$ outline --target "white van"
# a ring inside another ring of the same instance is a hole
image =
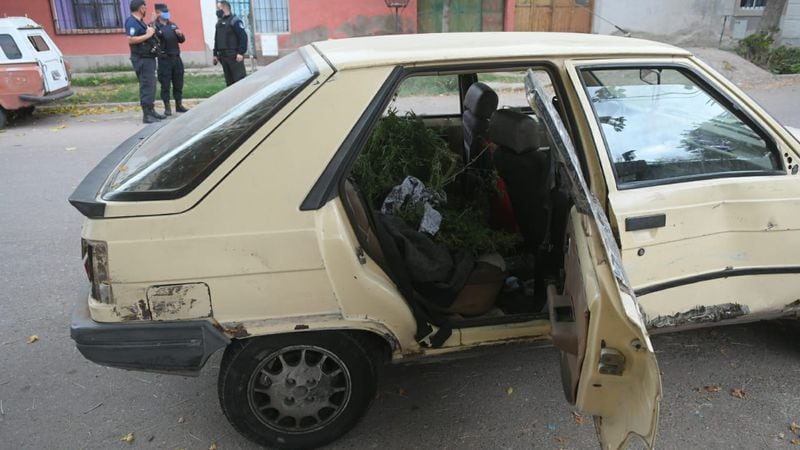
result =
[[[9,112],[13,111],[25,115],[32,113],[36,105],[64,98],[71,95],[69,66],[59,49],[41,26],[29,18],[18,17],[0,18],[0,129],[5,126]]]

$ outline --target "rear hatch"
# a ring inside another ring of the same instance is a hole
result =
[[[45,95],[69,87],[69,76],[61,52],[55,44],[42,28],[20,28],[20,32],[27,42],[19,43],[22,45],[28,45],[33,48],[33,53],[35,58],[42,69],[45,86]]]

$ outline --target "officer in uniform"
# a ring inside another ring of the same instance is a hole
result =
[[[153,123],[161,120],[166,117],[156,112],[154,108],[156,81],[155,73],[156,67],[156,58],[159,50],[159,46],[154,28],[146,25],[143,20],[146,14],[146,5],[144,0],[131,0],[130,5],[131,15],[125,20],[125,27],[131,52],[131,61],[139,82],[139,93],[144,123]]]
[[[170,104],[170,85],[171,83],[175,102],[175,111],[181,113],[189,110],[182,105],[182,95],[184,80],[184,68],[180,53],[179,44],[185,42],[185,35],[175,23],[171,21],[168,6],[162,3],[156,3],[155,8],[158,18],[153,24],[160,46],[160,53],[158,59],[158,79],[161,86],[161,98],[164,104],[164,115],[168,116],[172,115]]]
[[[216,13],[218,21],[216,26],[213,64],[221,63],[226,83],[229,86],[245,77],[246,73],[244,58],[248,45],[248,40],[244,24],[240,18],[232,14],[230,3],[224,0],[216,2],[217,9]]]

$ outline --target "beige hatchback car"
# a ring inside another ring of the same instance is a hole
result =
[[[82,231],[83,260],[90,282],[76,309],[70,333],[83,356],[97,363],[126,369],[196,374],[213,353],[224,348],[218,383],[222,410],[237,430],[259,444],[287,448],[311,448],[333,441],[358,422],[375,396],[377,364],[419,360],[490,345],[548,340],[561,351],[561,372],[566,399],[594,417],[602,447],[617,449],[637,439],[653,446],[661,394],[660,374],[648,333],[796,315],[800,309],[795,281],[800,268],[794,249],[800,241],[800,146],[795,136],[727,80],[681,48],[631,38],[559,33],[453,33],[347,39],[314,43],[267,66],[173,121],[144,128],[104,159],[74,191],[69,201],[87,218]]]

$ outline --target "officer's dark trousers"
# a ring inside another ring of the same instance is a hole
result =
[[[225,55],[218,58],[223,69],[226,85],[229,86],[242,79],[246,76],[246,70],[244,62],[236,62],[236,55],[229,56]]]
[[[142,107],[152,107],[155,101],[156,79],[155,70],[156,72],[156,63],[155,58],[149,58],[132,55],[131,61],[139,82],[139,91],[140,103]]]
[[[179,56],[158,57],[158,79],[161,86],[161,98],[166,105],[170,100],[170,85],[172,85],[172,92],[177,104],[182,102],[184,79],[184,66]]]

